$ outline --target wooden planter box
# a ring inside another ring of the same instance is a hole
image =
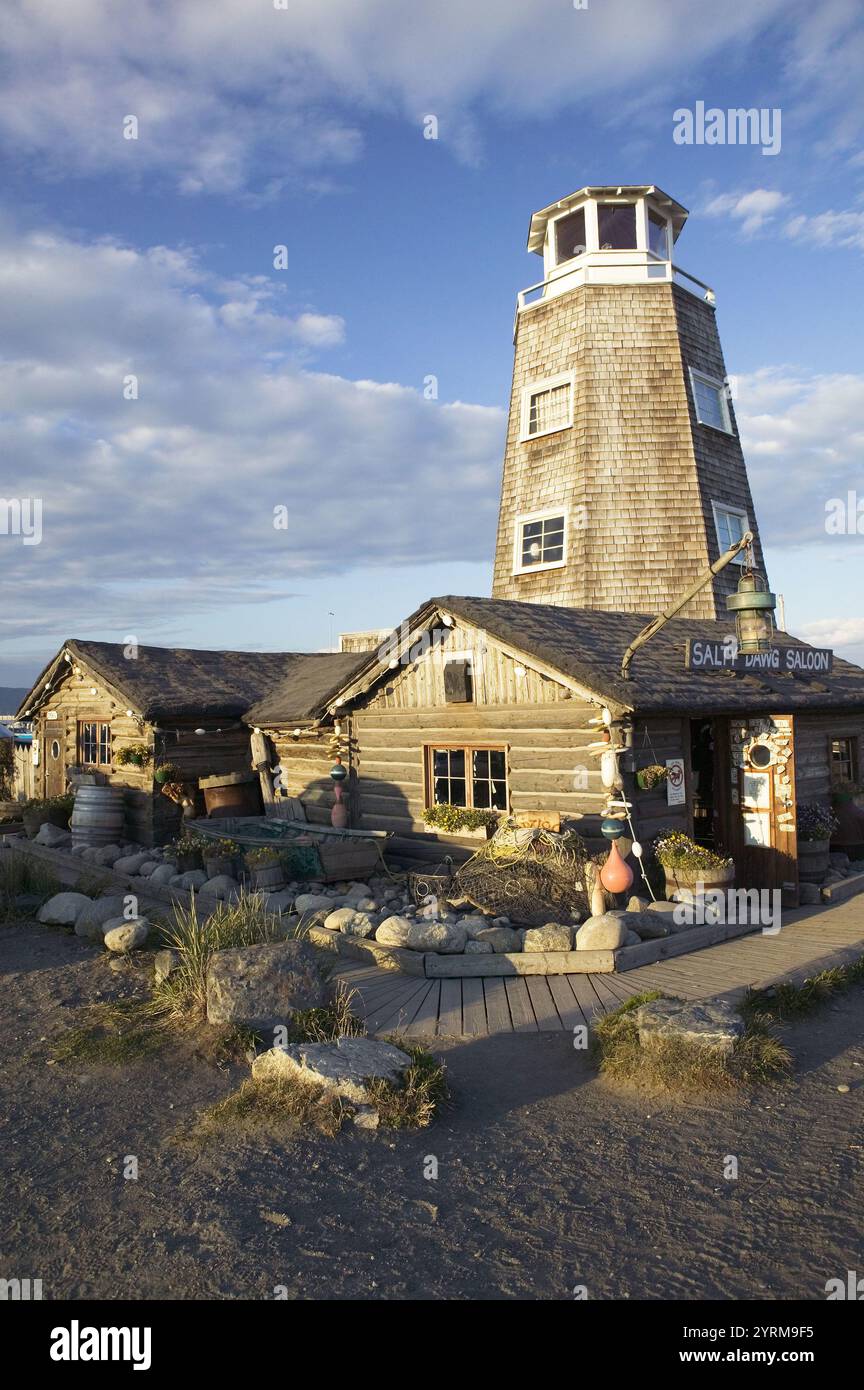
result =
[[[424,820],[424,827],[427,832],[441,836],[460,839],[486,841],[495,833],[495,826],[480,827],[476,829],[446,829],[442,827],[428,824]]]
[[[694,870],[662,866],[664,870],[667,892],[687,889],[694,891],[699,883],[706,889],[729,888],[734,885],[736,869],[734,865],[725,868],[717,869]]]

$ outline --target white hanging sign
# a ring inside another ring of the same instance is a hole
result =
[[[683,758],[666,759],[667,779],[667,805],[677,805],[686,803],[686,788],[684,762]]]

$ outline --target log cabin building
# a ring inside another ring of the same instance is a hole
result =
[[[172,763],[192,787],[204,776],[250,772],[249,729],[241,717],[269,688],[286,686],[298,695],[296,713],[317,711],[316,697],[326,695],[337,677],[343,677],[359,657],[295,653],[252,653],[135,646],[70,639],[44,669],[22,703],[18,715],[32,722],[35,797],[61,796],[79,774],[94,776],[102,783],[125,788],[126,835],[142,844],[163,843],[178,834],[182,808],[162,794],[153,772],[162,764]],[[149,754],[141,766],[122,761],[122,750],[143,745]]]

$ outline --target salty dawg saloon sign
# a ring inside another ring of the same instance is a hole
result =
[[[711,640],[689,639],[685,649],[685,668],[696,670],[728,670],[744,672],[769,671],[791,674],[828,674],[833,669],[833,652],[829,649],[772,646],[764,651],[741,654],[734,639],[721,641]]]

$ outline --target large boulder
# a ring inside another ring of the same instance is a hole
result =
[[[522,948],[524,952],[558,952],[571,950],[572,936],[572,930],[568,925],[555,923],[548,923],[540,927],[528,929],[524,934]]]
[[[493,954],[493,947],[491,943],[487,941],[477,939],[466,941],[465,954]]]
[[[316,952],[308,941],[290,940],[218,951],[212,955],[207,976],[207,1017],[210,1024],[241,1024],[262,1030],[274,1028],[287,1022],[295,1011],[324,1006],[329,992],[320,972]]]
[[[91,901],[80,913],[75,922],[75,934],[87,939],[102,941],[105,933],[105,923],[122,916],[125,905],[125,897],[112,895]]]
[[[132,919],[116,918],[109,920],[105,925],[104,944],[109,951],[124,955],[145,945],[150,931],[150,923],[146,918],[138,917]]]
[[[425,922],[415,921],[411,926],[406,943],[409,948],[417,951],[450,954],[463,952],[467,941],[467,933],[461,925],[436,922]]]
[[[112,866],[115,872],[123,873],[133,875],[138,873],[142,865],[147,862],[149,857],[146,852],[141,852],[128,855],[124,855],[116,859]]]
[[[202,898],[210,898],[221,901],[235,901],[240,895],[240,883],[231,875],[217,875],[207,879],[201,886],[199,891]]]
[[[367,1104],[371,1099],[368,1083],[372,1080],[382,1079],[398,1086],[412,1063],[409,1056],[393,1045],[364,1037],[341,1037],[335,1042],[307,1043],[272,1049],[256,1057],[252,1065],[252,1075],[257,1080],[282,1079],[308,1085],[319,1085],[354,1104]]]
[[[328,914],[324,922],[324,926],[329,929],[365,938],[371,936],[375,928],[375,923],[366,911],[356,910],[348,905]]]
[[[510,927],[496,927],[488,926],[473,938],[474,942],[489,945],[494,953],[499,954],[519,952],[522,948],[522,942],[519,932]]]
[[[736,1042],[744,1034],[744,1024],[731,1005],[723,1001],[711,1000],[690,1003],[675,999],[660,998],[642,1005],[635,1011],[640,1044],[644,1047],[658,1046],[670,1041],[679,1042],[729,1056]]]
[[[150,883],[167,886],[176,875],[176,867],[173,863],[161,863],[149,876]]]
[[[115,844],[109,844],[94,849],[92,857],[93,861],[103,867],[113,867],[116,861],[122,857],[123,852],[120,846]]]
[[[70,832],[49,822],[44,822],[35,837],[35,843],[48,848],[58,848],[70,846],[73,838]]]
[[[149,859],[139,867],[138,872],[141,877],[151,877],[161,862],[155,859]]]
[[[85,895],[77,892],[67,891],[55,895],[42,905],[37,915],[39,922],[56,925],[74,926],[82,912],[91,905],[91,899]]]
[[[481,933],[492,928],[495,924],[492,918],[479,914],[469,914],[459,918],[459,924],[466,932],[469,940],[476,940]]]
[[[634,919],[637,923],[641,914],[614,910],[590,917],[580,926],[575,935],[576,950],[614,950],[624,945],[629,931],[635,930]]]
[[[206,873],[201,869],[195,869],[179,874],[174,874],[169,880],[169,886],[186,890],[200,890],[207,881]]]
[[[297,896],[294,903],[295,911],[302,914],[311,911],[317,911],[327,909],[331,911],[341,904],[334,897],[324,894],[304,893]]]
[[[296,894],[294,890],[284,889],[276,892],[268,893],[263,895],[266,908],[270,913],[289,914],[293,912]]]
[[[394,947],[407,947],[410,933],[414,925],[412,921],[402,916],[394,915],[388,917],[380,923],[375,932],[375,940],[384,945]]]

